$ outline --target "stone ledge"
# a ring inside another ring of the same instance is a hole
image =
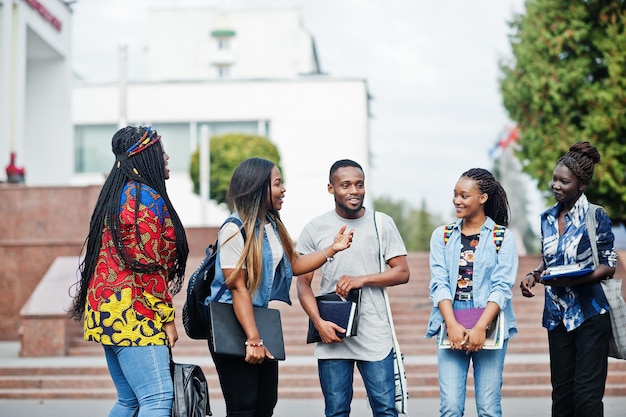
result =
[[[57,257],[20,311],[21,320],[20,339],[21,347],[19,356],[26,357],[59,356],[65,356],[67,352],[67,330],[69,321],[68,312],[72,302],[69,292],[70,288],[76,281],[76,273],[80,261],[78,257]]]

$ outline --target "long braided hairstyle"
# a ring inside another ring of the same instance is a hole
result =
[[[240,163],[233,172],[227,195],[228,201],[233,204],[241,219],[246,232],[246,236],[255,237],[246,239],[242,255],[230,276],[226,278],[227,282],[246,265],[247,279],[247,286],[250,293],[254,293],[258,289],[262,276],[262,259],[263,229],[265,218],[268,217],[275,222],[280,239],[287,258],[292,261],[294,253],[294,245],[281,219],[278,211],[272,207],[268,208],[267,202],[271,200],[271,174],[275,164],[268,160],[261,158],[249,158]],[[262,223],[258,232],[255,228],[259,218]]]
[[[481,193],[486,193],[488,196],[484,209],[487,216],[494,220],[496,224],[502,225],[506,227],[509,223],[510,212],[508,200],[506,193],[502,186],[495,178],[491,172],[482,168],[472,168],[462,174],[461,178],[466,177],[475,181]]]
[[[601,157],[597,148],[588,142],[577,142],[570,147],[568,152],[557,161],[557,164],[563,164],[580,180],[583,185],[589,185],[594,173],[594,165],[600,162]]]
[[[165,184],[165,169],[163,151],[159,135],[149,127],[135,127],[127,126],[117,131],[112,138],[112,150],[116,158],[115,162],[100,192],[90,223],[88,235],[83,245],[85,256],[79,267],[80,279],[75,285],[77,289],[70,312],[71,316],[78,321],[83,318],[88,287],[94,273],[100,250],[105,224],[110,232],[118,255],[116,259],[138,273],[153,272],[163,267],[156,262],[139,262],[131,256],[122,241],[120,226],[120,202],[124,186],[130,180],[134,181],[137,204],[141,198],[141,184],[145,184],[155,190],[164,200],[173,224],[176,238],[176,258],[167,278],[170,293],[174,295],[180,291],[184,279],[186,262],[189,251],[185,231],[179,217],[174,209],[168,196]],[[137,234],[136,240],[140,246],[142,239]],[[135,210],[135,226],[138,218],[138,210]],[[139,228],[135,227],[135,232],[139,234]],[[145,251],[146,258],[149,252]]]

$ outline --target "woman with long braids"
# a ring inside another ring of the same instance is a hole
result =
[[[596,241],[592,243],[586,225],[586,218],[589,214],[590,204],[584,192],[594,175],[594,165],[600,161],[600,152],[588,142],[576,142],[556,163],[550,184],[556,203],[541,214],[542,262],[521,281],[520,288],[524,297],[534,297],[533,287],[537,283],[545,284],[545,299],[542,324],[548,331],[552,392],[552,417],[600,417],[604,415],[603,402],[608,365],[608,352],[611,333],[609,306],[599,281],[613,277],[617,260],[611,221],[603,208],[595,211]],[[594,269],[590,273],[573,278],[566,277],[544,278],[547,268],[579,263],[581,267]],[[597,245],[599,263],[596,268],[590,245]]]
[[[84,340],[102,343],[110,373],[117,391],[118,398],[108,416],[115,417],[170,417],[173,401],[173,386],[169,365],[169,347],[173,347],[178,337],[174,321],[174,306],[171,298],[181,289],[184,278],[188,249],[184,228],[168,197],[164,181],[170,177],[167,163],[169,158],[156,131],[148,127],[128,127],[117,130],[112,139],[112,150],[116,159],[99,195],[90,223],[85,252],[71,314],[77,321],[84,320]]]
[[[517,331],[512,302],[512,287],[515,283],[518,264],[518,256],[514,234],[507,228],[509,221],[509,208],[506,193],[500,184],[489,171],[479,168],[473,168],[463,173],[455,185],[453,202],[458,220],[450,225],[438,227],[432,234],[430,244],[430,298],[434,301],[426,337],[438,336],[444,321],[450,343],[450,349],[438,348],[438,368],[440,388],[440,416],[463,416],[465,407],[466,383],[470,360],[473,364],[473,370],[476,406],[478,416],[502,416],[501,401],[502,374],[508,341]],[[502,310],[504,326],[502,349],[483,349],[488,328]],[[458,311],[484,307],[475,324],[468,329],[456,320],[464,314]]]
[[[261,339],[253,316],[253,306],[266,307],[271,300],[278,300],[291,304],[289,291],[293,276],[313,271],[328,261],[332,261],[336,253],[350,247],[354,230],[347,232],[345,224],[339,231],[331,245],[311,254],[299,255],[295,252],[293,242],[279,216],[286,190],[278,167],[271,161],[260,158],[250,158],[239,164],[233,173],[227,196],[236,211],[231,215],[239,219],[245,232],[246,239],[237,224],[229,220],[218,233],[219,254],[216,261],[215,276],[211,289],[211,300],[232,304],[237,318],[247,337],[245,344],[245,358],[235,357],[217,354],[209,347],[219,378],[226,405],[227,416],[248,417],[270,417],[277,402],[278,364]]]

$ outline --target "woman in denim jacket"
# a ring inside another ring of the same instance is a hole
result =
[[[434,305],[431,313],[426,338],[438,335],[445,320],[451,348],[438,348],[438,366],[440,389],[440,416],[462,416],[465,409],[466,383],[470,361],[473,361],[476,405],[478,416],[501,416],[501,390],[504,361],[508,341],[517,331],[512,304],[512,287],[516,280],[518,257],[514,234],[508,229],[509,207],[505,191],[489,171],[476,167],[463,173],[455,186],[453,202],[458,220],[452,225],[438,227],[432,234],[430,245],[430,295]],[[488,327],[502,310],[504,314],[504,335],[501,349],[488,350],[483,348]],[[472,308],[485,308],[473,328],[466,328],[456,320],[454,311]]]
[[[267,307],[271,300],[279,300],[291,304],[289,293],[292,276],[314,271],[334,256],[338,252],[349,247],[352,241],[353,229],[345,234],[345,224],[339,231],[331,245],[317,252],[299,257],[295,251],[293,243],[279,215],[286,190],[278,167],[270,161],[260,158],[251,158],[242,162],[233,173],[228,193],[228,197],[235,209],[233,216],[241,220],[244,235],[236,223],[227,221],[218,234],[219,254],[216,265],[216,272],[211,292],[211,301],[232,303],[237,318],[247,337],[245,358],[234,357],[217,354],[211,350],[211,354],[217,370],[226,405],[227,416],[250,417],[260,417],[271,416],[277,401],[278,365],[270,351],[264,345],[254,321],[253,306]]]
[[[545,270],[551,267],[574,264],[593,269],[594,263],[586,221],[589,204],[584,192],[593,177],[594,165],[600,161],[598,149],[586,142],[578,142],[570,147],[570,151],[557,161],[550,184],[556,203],[541,214],[542,254],[543,260],[537,268],[527,274],[519,286],[525,298],[535,296],[531,288],[537,283],[545,284],[545,301],[542,324],[548,331],[552,389],[552,416],[572,417],[577,416],[594,417],[603,415],[603,399],[608,367],[608,345],[611,334],[609,308],[600,281],[613,276],[617,260],[610,218],[602,208],[596,211],[596,244],[598,249],[599,265],[591,273],[573,278],[562,277],[543,280]]]

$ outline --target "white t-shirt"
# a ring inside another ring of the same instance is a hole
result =
[[[306,225],[301,234],[296,247],[297,252],[304,254],[312,253],[332,244],[334,237],[342,225],[347,225],[347,230],[355,229],[351,247],[336,254],[333,262],[326,262],[321,268],[322,277],[319,286],[319,295],[335,291],[337,282],[342,275],[358,276],[380,272],[379,249],[374,221],[374,210],[367,210],[363,216],[357,219],[343,219],[333,210],[314,219]],[[334,343],[330,344],[318,343],[315,348],[315,356],[319,359],[352,359],[370,361],[378,361],[383,359],[390,353],[393,343],[382,288],[365,286],[362,290],[357,336],[344,339],[342,343]],[[406,256],[407,252],[401,237],[393,220],[388,215],[382,214],[382,244],[385,261],[400,256]]]

